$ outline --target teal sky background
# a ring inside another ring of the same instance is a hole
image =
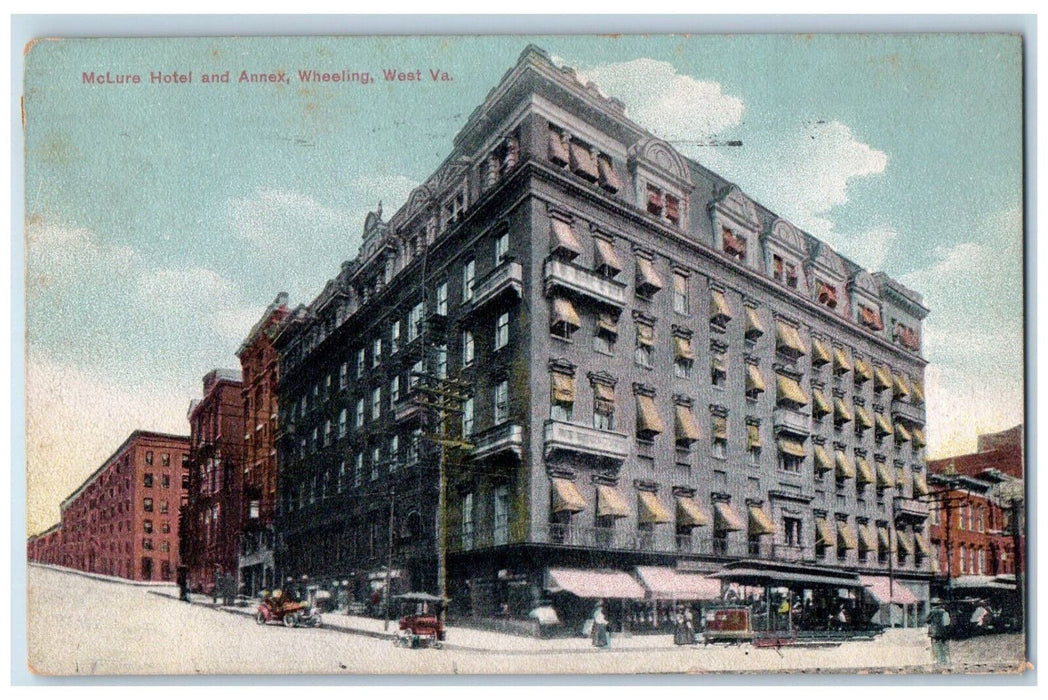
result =
[[[28,515],[30,532],[55,522],[58,503],[136,427],[188,434],[185,413],[205,373],[215,366],[238,366],[234,352],[251,325],[278,291],[289,291],[293,303],[308,303],[359,245],[364,216],[380,199],[391,214],[450,152],[453,136],[527,45],[533,42],[625,104],[632,117],[691,157],[723,174],[760,202],[872,270],[882,270],[924,294],[932,313],[925,325],[930,451],[933,457],[973,449],[977,433],[1011,426],[1022,420],[1022,106],[1020,41],[1003,35],[760,36],[293,39],[66,40],[38,42],[25,61],[26,134]],[[201,85],[200,73],[229,71],[234,82],[239,72],[288,71],[290,85]],[[299,84],[297,69],[370,71],[375,84]],[[84,86],[82,71],[141,74],[145,85]],[[148,85],[148,72],[193,71],[193,85]],[[383,69],[423,70],[422,83],[385,83]],[[426,74],[431,67],[449,72],[454,81],[433,83]]]

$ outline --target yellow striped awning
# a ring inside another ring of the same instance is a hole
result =
[[[637,394],[637,429],[638,433],[643,433],[658,434],[664,432],[665,429],[660,417],[653,398],[649,396]]]
[[[880,461],[876,463],[877,483],[878,487],[885,488],[889,488],[895,486],[895,481],[893,477],[891,469],[886,462]]]
[[[597,506],[596,515],[599,517],[611,517],[616,518],[627,517],[630,513],[628,505],[625,499],[615,486],[608,485],[597,485]]]
[[[664,286],[663,281],[654,268],[652,261],[642,257],[637,257],[638,284],[649,287],[655,291],[661,290]]]
[[[807,349],[804,344],[797,328],[782,321],[778,321],[776,325],[776,345],[778,350],[791,354],[799,356],[807,353]]]
[[[837,523],[838,545],[838,549],[852,550],[857,549],[858,545],[856,535],[853,529],[847,522],[839,520]]]
[[[745,335],[751,338],[755,338],[763,335],[765,331],[760,321],[757,310],[751,307],[746,307],[745,311],[746,317],[746,322]]]
[[[890,388],[893,384],[891,373],[887,367],[877,367],[875,371],[875,391],[881,391],[885,389]]]
[[[698,440],[701,438],[701,432],[691,407],[679,404],[675,406],[675,429],[676,441],[680,443],[686,442],[689,444]]]
[[[915,403],[924,403],[925,401],[924,391],[922,381],[914,380],[911,387],[912,391],[912,398]]]
[[[759,536],[773,534],[775,533],[775,526],[763,509],[755,505],[749,505],[749,529],[748,531],[750,535]]]
[[[813,392],[813,414],[817,417],[826,415],[832,412],[832,408],[830,403],[821,389],[815,389]]]
[[[711,320],[725,322],[731,320],[732,316],[732,312],[723,292],[716,289],[711,289]]]
[[[797,381],[784,375],[776,374],[777,398],[777,402],[787,401],[800,406],[804,406],[808,404],[808,398],[804,391]]]
[[[648,491],[638,491],[638,522],[641,524],[660,524],[672,522],[673,519],[668,510],[658,498],[656,493]]]
[[[857,469],[857,484],[872,484],[876,481],[875,473],[868,460],[864,457],[859,457],[857,460],[858,471]]]
[[[685,527],[708,526],[710,522],[708,515],[704,513],[696,501],[690,497],[679,496],[676,498],[677,504],[677,525]]]
[[[575,394],[574,377],[570,375],[559,372],[551,372],[552,386],[552,399],[554,403],[565,404],[570,404],[574,402]]]
[[[872,524],[858,525],[859,537],[859,542],[861,549],[869,552],[878,553],[878,539]]]
[[[927,445],[926,440],[922,429],[914,428],[912,432],[913,438],[913,443],[915,447],[919,449]]]
[[[853,418],[851,411],[841,398],[834,398],[835,414],[835,421],[841,423],[851,422]]]
[[[861,383],[873,379],[873,374],[870,366],[867,362],[860,358],[856,358],[854,363],[855,379],[856,383]]]
[[[856,408],[857,425],[863,430],[873,428],[874,424],[873,418],[865,408],[866,407],[858,406]]]
[[[812,345],[812,365],[817,367],[831,362],[832,358],[830,352],[824,343],[818,339],[814,339]]]
[[[572,513],[579,512],[585,509],[586,502],[573,482],[567,479],[561,478],[554,478],[551,480],[552,488],[552,495],[553,499],[552,508],[552,513],[568,512]]]
[[[682,360],[693,361],[695,358],[691,345],[690,339],[679,336],[674,336],[674,348],[675,360]]]
[[[834,360],[833,365],[834,365],[833,370],[835,374],[843,374],[852,371],[852,366],[850,361],[845,352],[842,348],[835,347],[833,353]]]
[[[912,536],[908,532],[896,530],[896,539],[898,551],[907,554],[912,553],[914,548]]]
[[[910,394],[910,389],[908,381],[903,374],[894,374],[894,396],[897,398],[908,398]]]
[[[715,530],[730,532],[744,530],[746,526],[727,502],[719,502],[715,504],[714,512]]]
[[[817,532],[816,544],[820,544],[831,548],[836,547],[836,532],[829,521],[826,518],[820,517],[815,518],[816,534]]]
[[[893,435],[893,430],[889,421],[882,413],[876,413],[875,418],[876,426],[878,435]]]
[[[926,477],[923,473],[914,473],[912,487],[914,496],[927,496],[929,493]]]
[[[760,448],[762,444],[759,426],[755,425],[747,425],[747,449]]]
[[[603,268],[607,269],[612,277],[618,274],[623,268],[621,261],[612,243],[604,238],[595,237],[596,251],[596,263],[595,267],[598,269]]]
[[[553,304],[552,325],[563,324],[575,329],[580,328],[580,320],[578,315],[572,304],[568,299],[561,297],[554,297]]]
[[[814,448],[814,461],[815,470],[819,472],[825,472],[833,470],[834,465],[827,451],[823,445],[816,445]]]
[[[836,476],[840,479],[846,479],[855,478],[856,474],[854,465],[849,457],[841,450],[837,450],[835,458]]]
[[[557,218],[551,218],[552,250],[569,253],[572,258],[581,254],[582,250],[577,238],[574,233],[571,223],[562,220]]]
[[[780,438],[777,442],[780,451],[786,454],[793,456],[798,457],[803,459],[806,455],[805,449],[802,443],[786,438]]]
[[[895,433],[896,441],[900,443],[910,441],[911,439],[911,435],[907,428],[901,422],[895,422]]]
[[[764,381],[757,366],[749,364],[747,365],[746,386],[746,392],[764,392],[766,388]]]

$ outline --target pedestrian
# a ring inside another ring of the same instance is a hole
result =
[[[684,616],[687,644],[691,645],[695,644],[696,640],[695,631],[693,611],[690,605],[684,605]]]
[[[687,636],[683,606],[678,605],[674,612],[674,643],[677,645],[684,645],[689,643]]]
[[[608,622],[603,610],[603,601],[598,601],[595,607],[592,617],[592,628],[591,633],[593,646],[600,648],[606,648],[610,646],[610,641],[608,633]]]
[[[949,656],[948,639],[950,630],[951,618],[949,612],[941,606],[937,606],[930,611],[928,621],[928,632],[931,642],[933,656],[936,664],[945,666],[949,664]]]

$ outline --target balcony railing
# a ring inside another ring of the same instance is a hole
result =
[[[593,272],[558,260],[552,259],[545,262],[545,286],[547,295],[553,288],[558,286],[607,304],[619,307],[624,306],[626,298],[626,285],[620,282],[604,278]]]
[[[782,429],[798,434],[807,435],[811,434],[811,417],[804,413],[785,408],[776,408],[773,414],[773,421],[776,432]]]
[[[509,450],[516,454],[519,459],[522,455],[523,443],[523,433],[521,425],[506,423],[487,430],[472,437],[474,448],[472,455],[474,459],[483,459]]]
[[[925,411],[923,406],[915,406],[909,403],[897,400],[893,400],[891,404],[891,411],[893,418],[897,417],[907,421],[921,425],[925,424]]]
[[[553,452],[559,450],[579,453],[619,462],[624,461],[629,454],[628,436],[622,433],[607,431],[577,424],[550,420],[545,423],[545,452],[547,456]]]
[[[926,519],[929,514],[929,504],[921,501],[904,498],[896,499],[895,508],[896,517],[902,516],[922,520]]]
[[[521,263],[514,261],[506,261],[474,283],[474,293],[473,300],[474,308],[479,308],[493,300],[498,299],[505,291],[512,291],[518,297],[522,296],[523,284],[523,269]]]

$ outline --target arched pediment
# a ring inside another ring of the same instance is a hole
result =
[[[653,137],[649,137],[631,147],[628,154],[631,161],[641,161],[647,165],[670,175],[684,184],[691,185],[690,171],[685,161],[668,142]]]
[[[735,185],[730,185],[722,189],[715,197],[713,204],[716,209],[728,214],[736,220],[744,223],[753,231],[758,233],[761,229],[760,222],[755,205],[752,200]]]
[[[794,226],[787,221],[782,219],[776,219],[773,223],[770,230],[770,239],[778,242],[790,249],[798,252],[803,256],[807,256],[807,248],[804,237],[801,234]]]
[[[433,195],[430,189],[425,185],[421,185],[413,190],[410,195],[405,210],[405,220],[409,220],[415,216],[418,212],[426,208],[433,200]]]
[[[460,159],[446,163],[437,173],[430,182],[432,192],[438,194],[442,193],[468,171],[469,167],[469,161],[465,159]]]
[[[847,277],[847,271],[843,259],[825,243],[820,242],[817,247],[814,257],[814,261],[817,266],[837,277],[843,280]]]
[[[860,270],[855,276],[852,283],[854,288],[867,293],[872,297],[877,298],[879,294],[878,287],[871,273],[865,270]]]

